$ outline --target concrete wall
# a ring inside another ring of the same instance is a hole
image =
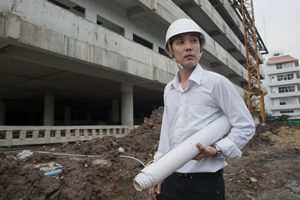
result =
[[[28,145],[42,144],[57,143],[63,143],[79,141],[84,141],[91,140],[94,138],[107,136],[122,137],[128,135],[129,131],[128,126],[44,126],[40,127],[30,126],[21,126],[17,127],[13,126],[0,126],[0,146],[5,146]]]

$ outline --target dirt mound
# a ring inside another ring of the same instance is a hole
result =
[[[300,144],[299,139],[300,132],[300,128],[299,127],[295,127],[284,123],[285,122],[271,122],[273,123],[263,124],[265,125],[259,124],[257,125],[255,134],[251,140],[246,146],[246,150],[248,148],[252,149],[269,146],[274,146],[279,147],[280,145],[284,147],[290,144],[289,146],[298,145]]]
[[[109,136],[94,139],[90,141],[65,144],[58,146],[42,147],[38,150],[49,153],[39,153],[35,152],[30,156],[23,159],[18,158],[18,152],[12,153],[0,153],[0,199],[15,199],[32,200],[57,199],[72,200],[76,199],[127,200],[149,200],[148,191],[137,192],[133,186],[132,181],[145,164],[152,160],[154,153],[157,151],[163,113],[163,106],[158,109],[154,110],[150,118],[145,118],[144,124],[133,130],[128,136],[120,138]],[[300,178],[300,151],[296,143],[288,142],[292,140],[299,140],[299,130],[279,122],[262,126],[258,124],[255,136],[245,148],[242,158],[238,160],[228,160],[229,165],[225,169],[226,193],[226,199],[230,200],[251,199],[282,199],[291,200],[300,198],[299,182]],[[61,168],[62,173],[51,176],[45,176],[44,172],[50,171]],[[65,155],[60,154],[77,154],[77,156]],[[287,144],[288,148],[283,148],[283,143]],[[132,158],[125,158],[119,156],[129,156]],[[281,138],[290,138],[285,141]]]
[[[64,144],[58,147],[44,147],[38,150],[49,153],[35,153],[23,160],[18,159],[17,153],[9,154],[0,153],[1,162],[0,165],[0,199],[34,199],[38,200],[49,199],[62,199],[66,200],[83,199],[102,199],[106,200],[116,199],[120,200],[131,199],[149,199],[148,191],[141,192],[137,192],[134,188],[132,183],[134,178],[143,167],[140,162],[147,163],[153,159],[153,155],[157,150],[160,133],[163,110],[163,106],[154,111],[150,118],[145,118],[145,123],[132,131],[128,136],[120,138],[109,136],[94,139],[90,141],[82,142],[78,142],[71,144]],[[54,170],[59,168],[62,169],[62,173],[54,176],[45,176],[42,170],[49,171]],[[66,154],[93,155],[96,157],[71,156],[55,155],[52,153]],[[139,160],[139,161],[129,158],[120,157],[120,155],[125,155]],[[118,151],[120,147],[124,150],[124,153]]]

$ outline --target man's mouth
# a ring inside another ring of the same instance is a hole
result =
[[[191,58],[195,56],[192,55],[187,55],[183,58]]]

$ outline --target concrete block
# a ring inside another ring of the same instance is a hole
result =
[[[38,130],[34,130],[33,133],[32,138],[35,139],[39,139],[39,131]]]
[[[21,133],[20,134],[19,139],[21,140],[25,140],[26,138],[26,132],[27,131],[23,130],[19,132]]]
[[[10,14],[7,16],[6,33],[6,37],[9,37],[15,39],[19,39],[20,35],[21,25],[21,21],[20,17],[17,16],[12,14]]]

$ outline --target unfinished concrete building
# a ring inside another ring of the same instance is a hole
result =
[[[165,34],[169,25],[174,21],[180,18],[191,18],[198,24],[207,38],[207,42],[200,63],[204,69],[213,71],[223,75],[229,79],[244,99],[248,86],[244,40],[243,25],[238,5],[232,1],[226,0],[87,0],[2,0],[0,6],[0,125],[49,126],[104,125],[123,125],[129,128],[142,123],[144,117],[149,117],[153,109],[163,105],[163,91],[165,86],[175,75],[178,69],[174,61],[169,58],[164,51]],[[258,33],[259,58],[262,63],[262,54],[268,52]]]

